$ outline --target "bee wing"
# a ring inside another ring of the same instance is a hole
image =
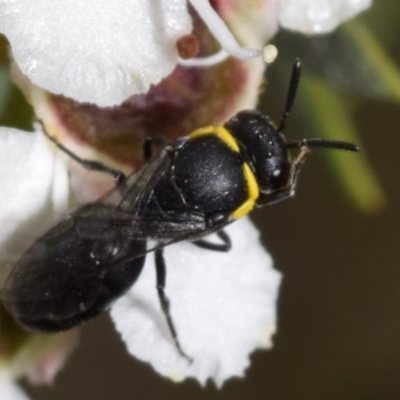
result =
[[[170,161],[170,157],[164,153],[145,165],[141,170],[129,176],[125,182],[113,189],[97,202],[84,205],[66,217],[35,242],[24,254],[12,269],[0,294],[5,306],[23,326],[32,330],[52,332],[68,329],[96,316],[127,291],[137,279],[143,267],[146,254],[158,247],[183,240],[194,238],[205,231],[204,215],[193,213],[185,213],[174,216],[173,221],[157,211],[147,212],[146,206],[155,185]],[[158,245],[150,249],[146,249],[146,243],[149,238],[157,239]]]
[[[144,264],[146,245],[145,240],[127,240],[123,235],[120,228],[112,223],[117,218],[121,218],[121,213],[108,205],[96,203],[86,205],[65,218],[34,243],[11,270],[1,294],[4,305],[18,321],[28,329],[49,332],[68,329],[85,321],[99,314],[114,300],[128,290],[138,277]]]
[[[157,247],[164,246],[185,240],[194,240],[209,230],[206,225],[205,214],[189,210],[185,212],[175,212],[169,215],[160,210],[154,209],[148,209],[148,203],[158,182],[169,169],[172,159],[168,151],[163,150],[160,154],[149,161],[138,171],[128,176],[127,180],[118,185],[100,199],[99,203],[112,204],[121,213],[119,218],[114,218],[113,224],[119,226],[124,237],[134,240],[154,239],[159,242]],[[149,248],[146,252],[153,251]]]
[[[192,240],[204,232],[204,221],[197,215],[180,222],[146,219],[125,214],[119,210],[101,203],[92,203],[84,206],[65,218],[32,245],[12,269],[1,295],[5,307],[22,325],[31,330],[53,332],[69,329],[98,315],[116,299],[124,294],[134,283],[142,271],[146,254],[158,248],[184,240]],[[158,239],[157,245],[146,250],[146,244],[149,234]]]
[[[146,206],[148,198],[151,194],[154,187],[157,182],[162,176],[164,171],[166,171],[171,163],[171,158],[168,152],[163,149],[160,154],[150,160],[142,166],[139,170],[132,173],[123,181],[118,184],[112,189],[97,201],[101,203],[113,205],[125,213],[135,213],[140,214],[140,211]]]

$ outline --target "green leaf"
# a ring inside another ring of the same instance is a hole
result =
[[[362,141],[352,121],[344,101],[327,81],[316,76],[304,74],[302,78],[302,86],[301,95],[303,99],[302,103],[307,106],[308,116],[312,128],[318,132],[318,136],[332,140],[341,140],[355,143],[361,146],[361,152],[357,154],[348,153],[343,151],[331,151],[328,155],[329,164],[337,176],[346,194],[355,206],[365,212],[371,214],[379,212],[385,204],[385,197],[381,187],[368,160],[365,150],[362,145]]]
[[[344,31],[346,32],[348,38],[352,41],[359,51],[360,63],[373,68],[375,77],[379,84],[385,96],[398,102],[400,101],[400,70],[397,65],[389,55],[387,54],[382,45],[369,29],[357,20],[345,25]]]
[[[12,83],[10,79],[9,71],[9,67],[5,65],[0,65],[0,118],[2,118],[9,102],[12,90]]]

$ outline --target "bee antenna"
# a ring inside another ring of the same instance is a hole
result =
[[[286,122],[291,111],[293,106],[297,91],[299,82],[302,64],[300,59],[296,58],[292,71],[289,87],[286,104],[284,113],[283,113],[279,128],[278,127],[278,132],[283,132]]]
[[[355,144],[349,142],[329,140],[317,138],[313,138],[309,139],[305,139],[288,143],[286,144],[286,148],[299,148],[304,147],[313,148],[311,147],[320,148],[327,148],[343,150],[351,151],[355,152],[360,150],[359,146]]]

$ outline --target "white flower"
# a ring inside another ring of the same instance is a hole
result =
[[[132,106],[135,112],[143,105],[143,115],[153,117],[152,110],[162,108],[160,121],[162,130],[170,108],[182,123],[179,129],[195,128],[197,106],[208,124],[220,123],[242,107],[254,107],[264,66],[260,60],[252,60],[250,68],[233,59],[224,68],[200,75],[185,67],[176,50],[176,41],[191,32],[192,22],[185,0],[89,0],[84,2],[77,0],[35,0],[0,0],[0,28],[10,41],[14,58],[22,72],[32,80],[33,85],[19,76],[18,81],[34,106],[38,116],[44,120],[50,132],[63,140],[77,133],[77,126],[88,129],[90,138],[97,133],[97,126],[107,126],[116,119],[125,128],[121,112]],[[242,376],[249,363],[249,355],[256,349],[269,347],[276,324],[276,301],[281,275],[273,270],[271,259],[259,243],[257,232],[248,220],[244,219],[227,227],[233,242],[233,250],[227,254],[202,250],[189,243],[176,244],[165,249],[167,265],[167,293],[171,300],[171,312],[183,349],[194,360],[191,364],[179,354],[172,341],[157,300],[152,253],[148,255],[144,271],[130,291],[112,306],[112,317],[130,352],[137,357],[150,363],[159,373],[177,380],[195,376],[203,384],[210,378],[219,386],[231,376]],[[43,229],[65,213],[71,205],[69,200],[93,184],[93,192],[101,192],[98,174],[85,171],[74,186],[68,176],[68,169],[78,170],[77,165],[47,143],[40,132],[23,132],[0,127],[0,181],[3,187],[0,202],[0,236],[1,256],[9,266]],[[246,2],[242,0],[214,1],[218,14],[214,12],[207,0],[190,0],[192,4],[226,52],[242,59],[259,55],[264,44],[275,33],[279,19],[287,26],[296,26],[297,18],[286,17],[288,10],[296,9],[293,2],[280,0]],[[184,90],[171,93],[169,85],[152,87],[154,98],[137,97],[121,108],[105,111],[76,105],[41,91],[34,84],[82,102],[92,102],[102,106],[116,105],[133,94],[143,93],[174,70],[171,87]],[[342,18],[347,18],[367,5],[360,6],[353,1],[332,1],[327,25],[319,18],[318,26],[310,20],[305,24],[315,30],[331,29]],[[207,74],[230,72],[229,90],[222,86],[217,90]],[[221,59],[220,54],[216,58],[188,60],[194,65],[207,65]],[[318,2],[300,2],[308,11],[320,10]],[[143,135],[155,134],[139,123],[131,127]],[[197,102],[196,88],[206,100]],[[83,147],[70,142],[73,150],[79,152]],[[222,106],[217,101],[222,94],[227,96]],[[18,394],[13,386],[5,385],[4,389]],[[10,374],[10,380],[22,376],[20,372]],[[221,15],[231,28],[233,35],[221,20]],[[194,85],[188,89],[182,76]],[[204,87],[197,84],[199,76],[203,77]],[[249,48],[239,47],[236,37]],[[93,158],[83,151],[79,156]],[[119,126],[112,125],[113,135]],[[86,146],[93,155],[97,151]],[[73,118],[79,113],[78,124]],[[14,365],[24,365],[21,360]]]
[[[147,92],[150,86],[170,74],[179,60],[175,42],[192,31],[192,23],[186,0],[59,0],[55,3],[51,0],[0,0],[0,29],[10,41],[14,58],[23,73],[37,85],[55,94],[61,94],[81,102],[90,102],[102,106],[115,106],[134,94]],[[248,43],[257,49],[242,48],[220,17],[212,8],[208,0],[189,0],[221,45],[222,49],[235,57],[242,59],[262,55],[261,48],[276,31],[278,20],[284,27],[310,33],[319,33],[331,31],[340,23],[368,7],[372,0],[267,0],[246,2],[242,0],[214,1],[216,8],[232,28],[233,32],[240,40]]]
[[[332,31],[341,23],[353,17],[371,6],[373,0],[284,0],[280,0],[282,4],[279,19],[281,25],[286,28],[308,34],[324,33],[328,33]]]
[[[0,198],[0,223],[2,227],[0,237],[0,246],[4,246],[17,230],[28,239],[33,238],[37,232],[28,232],[35,218],[35,225],[39,224],[43,227],[47,226],[68,207],[69,185],[66,165],[55,153],[50,151],[45,138],[41,133],[24,132],[11,128],[0,128],[0,180],[2,188],[2,194]]]
[[[11,43],[14,57],[23,72],[36,84],[52,92],[74,98],[82,102],[93,102],[101,106],[117,105],[133,94],[147,92],[151,83],[156,83],[171,72],[176,63],[177,57],[175,42],[180,36],[190,33],[192,27],[185,0],[152,1],[144,0],[85,0],[66,0],[54,2],[53,0],[23,0],[9,1],[1,0],[0,5],[0,24],[2,32],[6,34]]]
[[[0,382],[0,398],[3,400],[30,400],[27,396],[17,384],[11,380],[6,380],[2,382]]]
[[[174,380],[180,381],[188,377],[194,377],[204,385],[208,379],[212,379],[220,387],[227,378],[244,376],[244,372],[250,363],[249,356],[254,350],[271,347],[271,335],[276,331],[276,303],[281,274],[273,269],[271,259],[259,242],[259,233],[246,217],[228,227],[227,232],[232,240],[232,250],[227,253],[220,253],[197,248],[192,244],[186,243],[166,248],[165,255],[167,266],[167,292],[171,302],[171,311],[183,350],[194,360],[190,363],[178,353],[167,327],[165,319],[161,313],[155,286],[155,269],[153,258],[149,256],[141,277],[131,290],[112,307],[111,315],[131,354],[140,359],[150,363],[157,372]]]

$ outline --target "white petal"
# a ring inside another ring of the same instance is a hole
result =
[[[22,247],[24,238],[32,241],[31,235],[42,227],[52,222],[53,212],[66,207],[68,200],[68,183],[66,165],[62,163],[55,168],[56,162],[55,154],[50,151],[42,133],[36,132],[25,132],[10,128],[0,128],[0,183],[1,187],[0,204],[0,246],[9,245],[10,238],[18,231],[18,242]],[[7,258],[8,254],[3,250],[1,254],[2,259]],[[29,230],[35,228],[35,232]]]
[[[308,34],[323,33],[327,33],[332,31],[341,23],[351,18],[357,14],[371,6],[373,0],[281,0],[281,11],[280,22],[283,27],[293,30]]]
[[[149,254],[143,273],[127,295],[122,298],[112,307],[111,315],[131,354],[139,359],[150,363],[157,372],[176,381],[189,377],[194,377],[204,384],[207,379],[213,379],[219,387],[230,377],[244,375],[244,371],[249,365],[249,354],[258,348],[266,348],[271,346],[270,340],[276,325],[276,300],[281,275],[272,268],[272,262],[270,257],[259,243],[258,232],[247,218],[234,223],[227,230],[232,240],[233,248],[229,253],[222,253],[201,249],[187,242],[165,248],[165,255],[167,266],[167,292],[171,302],[171,313],[176,326],[182,348],[194,361],[189,365],[188,361],[179,355],[171,339],[164,316],[161,312],[155,288],[155,275],[153,257]]]
[[[10,380],[5,379],[7,380],[1,380],[0,383],[0,399],[3,400],[30,400],[27,396],[17,384]]]
[[[191,32],[192,27],[185,0],[34,0],[0,0],[0,28],[10,41],[14,57],[22,71],[26,75],[36,84],[54,93],[65,95],[81,102],[91,102],[101,106],[111,106],[119,104],[131,95],[146,92],[151,84],[157,83],[172,71],[177,61],[176,39]]]

